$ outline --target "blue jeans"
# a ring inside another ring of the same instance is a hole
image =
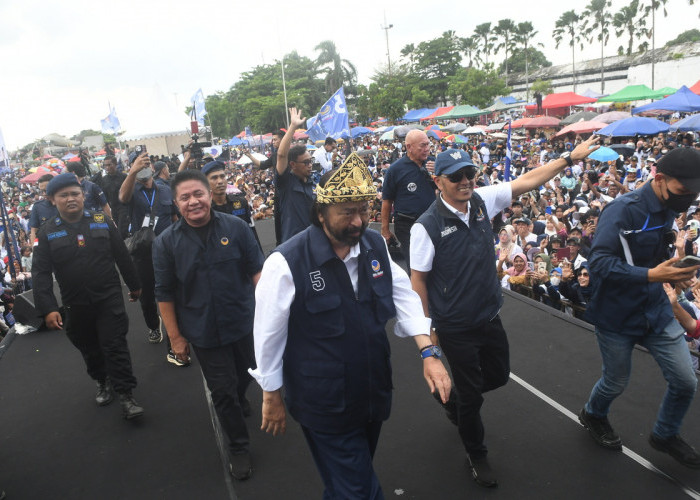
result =
[[[680,324],[674,319],[661,331],[648,331],[642,336],[625,335],[615,332],[596,329],[596,334],[603,361],[602,376],[593,389],[585,408],[588,413],[601,418],[607,416],[612,401],[623,392],[628,382],[631,368],[631,355],[635,344],[639,343],[649,350],[660,367],[668,386],[657,416],[653,434],[663,439],[679,434],[682,422],[693,398],[697,385],[697,379],[693,369],[689,351],[683,335],[684,331]]]

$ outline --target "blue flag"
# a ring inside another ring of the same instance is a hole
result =
[[[307,133],[312,141],[316,142],[329,137],[336,139],[343,137],[350,137],[348,115],[343,88],[341,87],[322,107],[318,114],[307,120]]]
[[[9,156],[5,145],[4,138],[2,133],[2,129],[0,129],[0,168],[9,168]]]
[[[193,111],[196,116],[196,120],[202,125],[204,125],[204,117],[207,113],[205,106],[205,101],[202,90],[200,87],[191,98],[191,102],[193,105]]]
[[[246,138],[251,137],[253,136],[251,128],[248,126],[246,126],[245,129],[245,136]]]
[[[101,120],[101,128],[103,133],[116,134],[121,131],[121,128],[119,120],[117,117],[115,109],[110,105],[110,113],[105,119]]]
[[[505,170],[505,175],[504,177],[506,182],[510,181],[511,177],[510,173],[511,173],[512,150],[511,143],[511,121],[509,118],[508,123],[508,129],[506,149]]]

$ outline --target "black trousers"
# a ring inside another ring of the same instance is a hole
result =
[[[410,232],[411,228],[415,222],[415,219],[405,217],[395,214],[394,221],[394,233],[400,244],[401,251],[405,261],[409,275],[410,275]]]
[[[466,451],[474,458],[480,458],[486,455],[487,449],[484,443],[484,428],[480,413],[483,402],[482,394],[506,384],[510,373],[508,341],[499,316],[492,320],[475,328],[453,329],[438,328],[437,332],[440,344],[451,368],[457,399],[458,430]]]
[[[159,328],[160,322],[155,297],[155,278],[151,252],[146,256],[133,258],[141,283],[141,294],[139,300],[146,324],[148,328],[153,330]]]
[[[199,362],[221,425],[229,441],[229,450],[231,454],[238,454],[249,451],[249,436],[240,402],[245,396],[246,390],[252,379],[246,369],[256,367],[254,358],[253,335],[249,334],[236,342],[215,348],[204,348],[196,346],[192,346]]]
[[[66,314],[66,320],[65,327],[68,338],[81,353],[85,362],[89,376],[95,380],[104,381],[108,375],[116,392],[122,393],[129,391],[137,385],[137,381],[132,372],[131,360],[126,338],[128,330],[128,319],[120,289],[112,296],[105,300],[85,306],[65,306]]]

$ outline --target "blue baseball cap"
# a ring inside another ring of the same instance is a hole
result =
[[[448,150],[439,154],[436,159],[434,172],[436,176],[452,174],[465,167],[475,167],[468,153],[460,149],[448,149]]]
[[[207,163],[203,166],[201,171],[205,176],[214,171],[219,170],[225,170],[225,164],[221,161],[216,160]]]
[[[80,184],[75,174],[71,173],[64,173],[56,176],[50,180],[47,186],[46,191],[47,196],[53,196],[57,192],[63,188],[75,185],[80,187]]]

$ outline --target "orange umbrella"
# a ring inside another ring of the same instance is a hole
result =
[[[577,134],[590,133],[599,130],[607,126],[606,123],[593,120],[594,121],[583,121],[574,123],[565,127],[555,135],[557,136],[564,135],[568,133],[579,133]]]

